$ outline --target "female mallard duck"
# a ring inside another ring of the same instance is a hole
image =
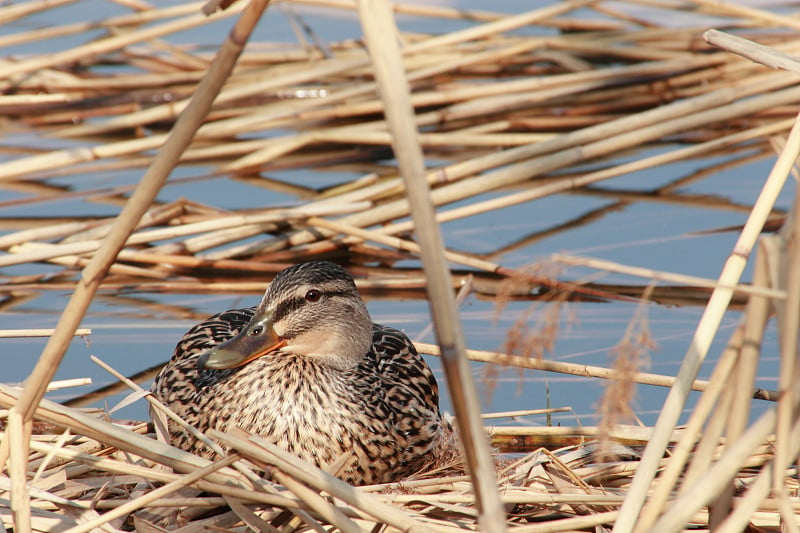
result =
[[[350,275],[334,263],[319,261],[294,265],[277,274],[257,308],[230,310],[214,316],[190,329],[178,344],[171,359],[154,380],[152,392],[188,423],[204,432],[212,427],[223,432],[236,426],[266,438],[298,456],[323,468],[349,455],[337,475],[352,484],[388,483],[422,470],[432,460],[443,439],[443,425],[438,405],[438,387],[433,374],[406,335],[398,330],[373,323]],[[173,422],[169,424],[170,441],[177,447],[208,457],[214,453]]]

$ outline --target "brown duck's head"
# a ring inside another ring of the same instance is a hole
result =
[[[280,272],[271,283],[250,322],[235,336],[202,355],[198,361],[198,368],[224,369],[242,366],[259,357],[269,354],[289,353],[314,358],[327,365],[342,370],[354,368],[369,350],[372,342],[372,323],[366,307],[358,292],[352,277],[338,265],[325,261],[316,261],[292,266]]]

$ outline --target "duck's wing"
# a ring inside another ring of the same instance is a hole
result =
[[[376,356],[379,371],[387,391],[387,397],[402,404],[413,398],[418,402],[430,408],[435,407],[437,414],[439,400],[438,385],[430,368],[416,350],[412,342],[406,334],[396,329],[378,324],[373,324],[373,350]]]
[[[442,435],[443,425],[439,407],[439,398],[438,385],[429,366],[417,352],[409,338],[402,332],[392,328],[375,324],[373,328],[373,348],[387,405],[393,414],[402,461],[408,468],[409,473],[415,472],[432,459],[431,453],[438,448]]]
[[[178,361],[195,357],[202,353],[235,336],[244,326],[248,324],[255,312],[255,307],[250,308],[229,310],[212,316],[203,322],[192,327],[179,341],[172,356],[172,362]]]

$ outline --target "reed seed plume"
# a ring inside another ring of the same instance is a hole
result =
[[[604,458],[613,458],[613,449],[610,443],[613,429],[618,425],[634,423],[637,419],[635,413],[636,384],[634,377],[645,368],[649,366],[649,354],[658,347],[650,334],[647,311],[647,301],[645,296],[632,317],[621,340],[611,351],[613,359],[611,367],[615,372],[615,376],[605,382],[604,391],[598,403],[599,425],[599,437],[600,445],[597,452]]]
[[[515,318],[506,332],[504,341],[499,350],[505,354],[540,360],[553,350],[561,328],[563,307],[568,294],[555,291],[545,297],[546,303],[534,303],[519,311],[514,310]],[[495,302],[494,319],[495,326],[499,323],[503,311],[513,299],[515,295],[529,293],[531,289],[531,279],[557,279],[558,275],[563,269],[550,261],[527,266],[512,274],[500,284]],[[485,391],[484,402],[488,404],[496,388],[503,367],[496,365],[486,365],[483,370],[482,381]],[[517,367],[518,384],[517,393],[521,394],[526,370]]]

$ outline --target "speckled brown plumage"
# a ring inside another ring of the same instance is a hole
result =
[[[405,334],[395,329],[372,323],[351,277],[341,268],[327,261],[300,264],[278,273],[258,308],[225,311],[190,329],[178,344],[172,358],[155,379],[152,392],[191,425],[203,431],[213,428],[223,431],[236,426],[265,437],[298,456],[324,468],[345,454],[350,458],[338,475],[355,485],[395,481],[419,471],[435,459],[433,455],[441,444],[443,427],[438,405],[438,388],[434,377]],[[207,359],[215,359],[215,347],[226,353],[227,340],[239,336],[240,342],[252,342],[262,332],[264,323],[288,344],[235,368],[219,369],[201,368]],[[173,445],[208,457],[213,452],[172,422],[168,427]]]

